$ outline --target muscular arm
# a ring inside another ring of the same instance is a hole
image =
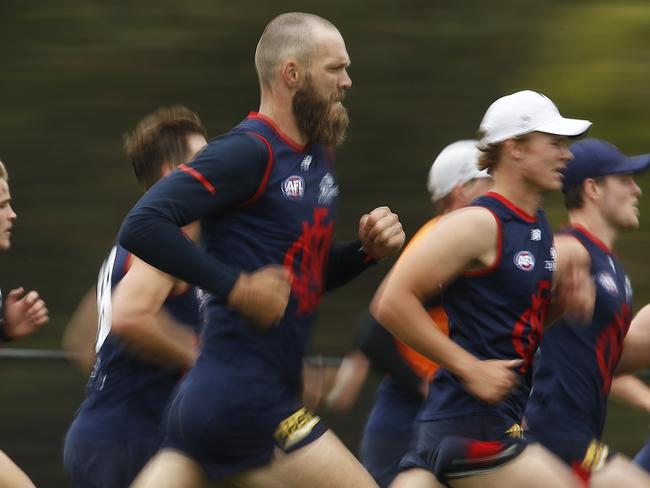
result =
[[[441,332],[433,322],[422,303],[435,294],[444,286],[465,271],[490,267],[498,257],[498,228],[495,218],[488,210],[478,207],[470,207],[453,212],[440,220],[438,224],[409,245],[409,250],[403,254],[374,297],[370,310],[378,321],[403,342],[459,377],[467,390],[479,398],[490,403],[499,401],[516,382],[516,376],[510,369],[522,364],[520,360],[492,360],[480,361]]]
[[[650,305],[645,305],[633,318],[627,334],[624,341],[623,352],[616,371],[618,373],[634,372],[641,369],[650,368]]]
[[[595,298],[595,289],[590,271],[591,263],[591,258],[587,250],[576,237],[568,234],[555,235],[554,244],[557,254],[557,268],[554,274],[553,293],[553,299],[546,317],[545,325],[550,325],[564,315],[576,319],[587,322],[591,320]]]
[[[440,288],[451,281],[463,272],[478,264],[489,266],[497,258],[497,225],[493,216],[485,209],[474,207],[456,211],[441,219],[439,223],[416,241],[410,244],[408,252],[404,253],[381,285],[371,304],[371,312],[379,322],[403,342],[459,376],[474,365],[476,358],[453,342],[434,325],[422,302],[439,292]]]
[[[138,258],[134,258],[132,265],[113,292],[112,303],[112,333],[121,338],[126,345],[145,359],[166,366],[186,367],[193,364],[197,354],[194,347],[195,335],[189,327],[181,325],[162,309],[165,300],[179,284],[171,277],[147,264]]]
[[[186,238],[180,231],[180,227],[209,215],[235,206],[244,202],[254,195],[262,181],[269,157],[265,144],[252,135],[242,134],[232,134],[211,142],[190,165],[178,170],[161,180],[144,195],[126,217],[119,234],[119,243],[144,261],[169,274],[208,290],[215,296],[224,300],[228,297],[240,274],[241,270],[208,254]]]
[[[92,287],[84,296],[73,313],[64,332],[62,339],[62,347],[67,354],[70,361],[85,375],[89,374],[95,361],[95,350],[94,346],[97,333],[97,324],[98,320],[96,288]]]
[[[348,411],[355,403],[360,393],[368,373],[370,367],[370,363],[368,359],[361,351],[354,349],[346,354],[341,364],[336,371],[332,384],[326,396],[325,401],[327,407],[334,411],[341,412]]]
[[[622,401],[631,406],[644,411],[650,414],[650,387],[638,378],[629,374],[615,376],[612,381],[611,390],[611,396]]]

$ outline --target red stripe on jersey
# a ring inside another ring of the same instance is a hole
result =
[[[252,132],[247,133],[256,137],[262,141],[266,145],[269,152],[269,156],[267,162],[265,172],[261,182],[258,188],[253,196],[242,204],[241,206],[246,206],[250,205],[260,198],[265,189],[269,179],[271,170],[273,165],[273,151],[271,146],[267,139],[259,134]]]
[[[614,254],[612,250],[605,243],[590,232],[586,228],[579,224],[575,223],[568,224],[568,227],[572,227],[576,229],[586,237],[594,244],[604,252],[610,255]]]
[[[304,152],[306,145],[301,145],[294,141],[287,135],[283,133],[272,119],[267,116],[257,112],[250,112],[247,118],[257,119],[261,120],[272,128],[284,142],[297,152]]]
[[[484,195],[490,197],[499,201],[517,215],[523,219],[527,222],[532,223],[537,221],[536,215],[531,215],[526,212],[522,209],[510,201],[505,197],[495,192],[491,191]]]
[[[193,168],[190,167],[183,163],[178,166],[180,170],[185,172],[193,177],[197,180],[212,194],[216,194],[216,189],[203,175]]]

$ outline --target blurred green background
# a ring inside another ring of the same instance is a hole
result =
[[[352,61],[353,88],[346,99],[353,122],[348,140],[337,153],[341,194],[337,238],[353,239],[360,214],[383,203],[398,211],[410,236],[432,213],[425,187],[427,170],[436,153],[453,140],[473,137],[484,110],[498,96],[528,87],[550,95],[565,115],[594,120],[591,136],[607,138],[630,154],[650,151],[646,134],[650,93],[650,64],[646,48],[650,45],[650,5],[647,1],[503,0],[484,2],[465,0],[344,1],[178,0],[103,1],[95,0],[0,0],[0,157],[9,167],[14,205],[18,215],[11,253],[0,256],[0,284],[5,292],[18,285],[38,289],[48,302],[53,321],[35,336],[10,347],[58,348],[63,328],[80,297],[92,283],[124,215],[140,194],[122,151],[122,136],[140,117],[160,106],[179,102],[199,112],[212,136],[227,130],[258,105],[258,89],[252,61],[255,45],[265,24],[277,13],[294,10],[318,13],[335,23],[344,35]],[[62,437],[82,396],[85,379],[64,361],[0,359],[0,447],[16,460],[41,487],[67,487],[61,466]],[[351,344],[357,319],[389,265],[384,263],[324,301],[312,349],[325,355],[342,355]],[[646,273],[650,208],[643,202],[641,231],[621,237],[618,248],[635,286],[636,307],[650,301],[650,278]],[[606,436],[613,447],[632,455],[646,437],[648,416],[614,405]],[[376,381],[369,381],[357,409],[346,416],[324,415],[351,449],[355,450]],[[557,195],[548,197],[546,204],[555,226],[565,218]],[[640,183],[647,188],[650,180],[645,176]]]

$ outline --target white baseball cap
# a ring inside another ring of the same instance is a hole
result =
[[[476,178],[490,177],[486,170],[480,171],[478,168],[478,162],[480,153],[477,147],[477,140],[462,140],[453,143],[444,148],[434,161],[429,172],[427,186],[433,202],[439,201],[450,193],[455,186],[462,184]]]
[[[551,100],[543,94],[529,90],[524,90],[500,98],[492,103],[486,112],[480,125],[480,130],[483,136],[479,143],[482,148],[490,144],[498,143],[510,138],[536,131],[550,134],[568,136],[578,136],[586,132],[593,123],[587,120],[564,118]]]

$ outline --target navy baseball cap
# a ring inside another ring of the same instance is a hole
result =
[[[573,159],[569,161],[563,172],[564,176],[562,192],[565,193],[581,184],[585,179],[614,174],[632,174],[641,172],[650,167],[650,154],[628,157],[612,144],[602,140],[590,138],[579,141],[569,147],[573,155]]]

